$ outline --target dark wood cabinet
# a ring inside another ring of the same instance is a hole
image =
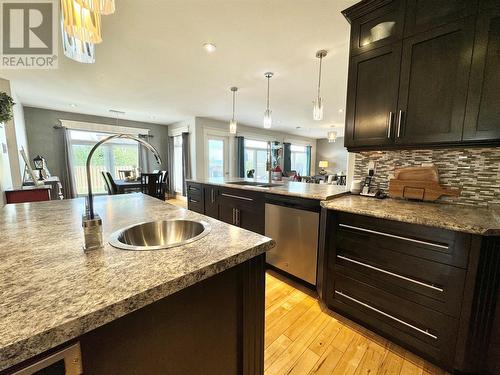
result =
[[[321,226],[320,263],[319,281],[321,286],[320,296],[330,308],[449,370],[457,370],[467,373],[486,373],[486,369],[496,366],[490,359],[499,351],[491,332],[498,328],[498,312],[495,304],[498,300],[499,284],[494,275],[500,273],[500,239],[496,237],[484,237],[442,229],[323,209]]]
[[[188,181],[186,185],[187,195],[187,201],[188,209],[199,213],[204,214],[204,207],[203,194],[202,185],[194,182]]]
[[[464,132],[463,136],[465,140],[478,141],[493,139],[500,139],[500,2],[497,9],[487,12],[482,12],[478,18],[476,28],[476,33],[467,108],[465,122]]]
[[[473,15],[477,9],[477,0],[407,0],[405,27],[405,36],[411,36],[417,33],[427,31],[433,28]]]
[[[355,147],[389,145],[393,143],[394,128],[396,117],[399,81],[399,73],[401,54],[401,42],[388,46],[382,47],[351,58],[349,66],[348,92],[346,112],[346,126],[345,147]]]
[[[213,218],[218,219],[219,217],[218,190],[218,187],[214,186],[207,185],[203,187],[204,199],[204,214]]]
[[[474,18],[467,18],[414,36],[404,40],[403,47],[400,80],[398,111],[398,116],[395,134],[395,143],[407,145],[455,142],[461,141],[467,96],[467,90],[472,52],[474,29]]]
[[[404,9],[405,0],[399,0],[389,1],[384,1],[374,2],[373,6],[368,12],[366,8],[360,13],[354,12],[352,13],[348,10],[344,11],[345,15],[352,19],[351,26],[351,36],[350,49],[353,56],[380,47],[392,44],[402,38],[403,32],[405,8]]]
[[[496,0],[449,0],[445,1],[425,0],[366,0],[342,12],[351,23],[351,41],[346,110],[345,146],[351,151],[445,147],[454,146],[488,146],[500,144],[500,91],[498,83],[500,79],[499,13],[500,3]],[[368,40],[372,29],[402,15],[402,21],[395,22],[390,32],[381,33],[385,36],[364,44],[362,40]],[[403,25],[404,33],[400,32],[399,25]]]
[[[219,191],[219,219],[223,221],[240,227],[260,234],[265,234],[264,209],[264,205],[263,194],[248,192],[236,189],[220,188]]]

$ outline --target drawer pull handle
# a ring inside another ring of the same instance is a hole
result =
[[[384,312],[367,304],[347,295],[339,291],[335,290],[335,294],[341,295],[341,296],[367,308],[380,314],[400,323],[421,333],[436,340],[439,338],[437,336],[430,333],[426,330],[417,327],[404,321]]]
[[[199,188],[191,186],[189,186],[188,190],[193,191],[198,191],[199,189]]]
[[[198,201],[190,198],[189,201],[193,203],[200,203]]]
[[[425,241],[417,240],[405,237],[390,234],[368,229],[358,227],[344,224],[339,224],[340,227],[342,227],[370,233],[384,236],[403,240],[416,243],[427,245],[440,248],[443,249],[448,249],[449,247],[450,246],[444,245],[442,245]]]
[[[253,199],[246,197],[239,196],[230,194],[222,193],[221,192],[221,196],[223,196],[233,198],[249,201],[253,201]]]
[[[341,255],[337,255],[337,258],[339,258],[347,261],[353,263],[360,265],[364,267],[372,269],[383,273],[389,275],[408,281],[412,283],[420,285],[443,293],[444,289],[437,287],[433,285],[418,281],[398,274],[376,267],[370,265],[362,262],[357,261]]]

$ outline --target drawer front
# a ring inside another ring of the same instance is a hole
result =
[[[198,183],[191,182],[187,182],[187,195],[188,197],[192,197],[198,200],[201,200],[202,198],[202,185]]]
[[[353,246],[366,249],[366,252],[382,249],[392,251],[397,260],[405,261],[408,256],[415,257],[458,267],[465,269],[467,266],[470,237],[464,234],[438,228],[399,222],[343,213],[338,213],[337,230],[338,245],[347,246]]]
[[[446,366],[452,366],[458,323],[458,319],[440,313],[416,303],[412,302],[370,285],[351,278],[338,271],[335,275],[333,293],[329,294],[327,301],[328,305],[335,310],[345,313],[355,320],[360,322],[377,332],[380,332],[395,341],[411,347],[415,351],[423,354]]]
[[[345,235],[344,229],[340,228],[336,237],[336,251],[333,259],[335,271],[339,270],[354,278],[379,287],[401,297],[428,307],[446,314],[458,317],[460,309],[466,273],[464,269],[405,254],[391,249],[387,249],[379,243],[379,238],[372,239],[368,244],[362,236],[356,237],[349,233]]]
[[[232,204],[241,207],[247,208],[250,210],[263,210],[264,195],[258,193],[250,192],[238,189],[220,188],[219,191],[219,200],[220,204]]]
[[[189,210],[197,212],[201,214],[205,214],[204,213],[203,201],[197,197],[195,195],[195,197],[188,195],[187,199],[188,207]]]

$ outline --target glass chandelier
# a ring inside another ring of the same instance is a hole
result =
[[[317,97],[313,102],[313,119],[317,121],[319,121],[323,119],[323,108],[322,99],[320,95],[321,80],[322,66],[322,59],[327,55],[327,51],[325,50],[321,50],[317,51],[316,56],[320,60],[319,65],[319,72],[317,92]]]
[[[337,132],[335,131],[329,131],[327,134],[327,138],[329,143],[335,142],[337,138]]]
[[[82,63],[95,63],[95,47],[93,43],[84,42],[69,35],[64,29],[64,24],[61,18],[61,25],[63,48],[64,55],[69,58],[75,61]]]
[[[270,79],[273,75],[273,73],[272,72],[268,72],[264,74],[267,79],[267,96],[266,109],[264,113],[264,115],[263,124],[264,128],[271,128],[272,124],[272,112],[270,109],[269,105]]]
[[[61,0],[61,10],[63,22],[63,30],[70,36],[84,42],[97,44],[102,42],[101,29],[101,18],[99,13],[92,11],[87,8],[83,7],[75,0]]]
[[[109,15],[115,13],[115,0],[75,0],[80,6],[89,9],[90,11],[98,13],[102,15]]]
[[[231,87],[230,89],[232,93],[232,118],[230,121],[229,126],[229,130],[231,134],[236,134],[237,130],[237,122],[235,119],[235,99],[236,91],[239,89],[236,87]]]

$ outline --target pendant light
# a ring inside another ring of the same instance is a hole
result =
[[[99,13],[92,11],[87,8],[83,7],[75,0],[61,0],[61,10],[64,30],[68,35],[77,39],[83,42],[93,43],[96,44],[102,42],[101,29],[101,17]]]
[[[263,127],[268,129],[271,128],[272,124],[272,111],[270,110],[269,103],[270,79],[273,75],[273,73],[271,72],[267,72],[266,71],[265,76],[267,79],[267,96],[266,109],[264,113]]]
[[[69,35],[64,29],[64,22],[61,18],[62,43],[64,55],[69,58],[75,61],[82,63],[95,63],[95,47],[93,43],[84,42]]]
[[[314,100],[313,105],[313,119],[317,121],[319,121],[323,119],[323,108],[322,99],[320,95],[321,80],[322,66],[322,59],[327,56],[327,51],[325,50],[319,50],[316,54],[316,58],[319,58],[320,62],[319,63],[319,74],[317,92],[317,98]]]
[[[236,134],[237,130],[237,122],[235,119],[235,96],[238,89],[237,87],[231,87],[230,90],[232,93],[232,118],[230,121],[229,126],[229,130],[231,134]]]
[[[79,5],[92,11],[98,13],[102,15],[109,15],[115,13],[115,0],[75,0]]]
[[[337,132],[335,131],[329,131],[327,134],[327,138],[329,143],[332,143],[336,141],[337,137]]]

